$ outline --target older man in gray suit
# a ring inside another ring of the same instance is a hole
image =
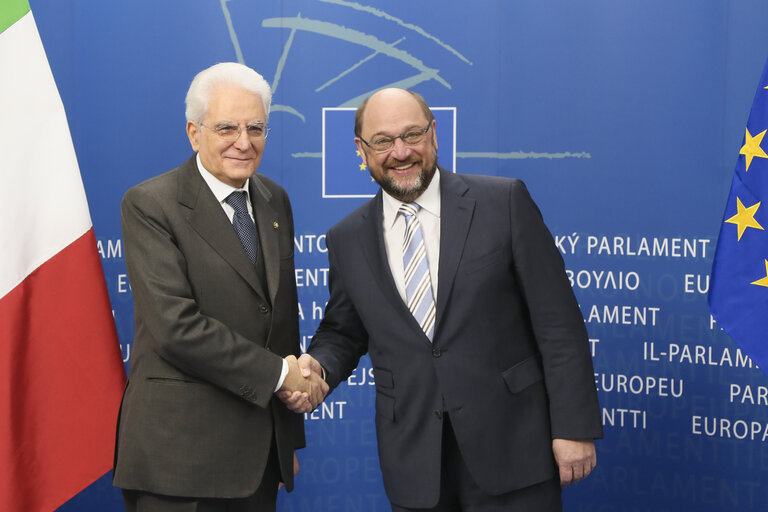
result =
[[[297,364],[299,331],[293,255],[293,226],[291,206],[284,190],[268,178],[256,174],[265,146],[271,91],[264,79],[249,67],[234,63],[221,63],[196,75],[186,96],[187,135],[196,154],[180,166],[130,189],[123,198],[122,216],[127,268],[134,296],[136,334],[128,382],[120,412],[115,459],[114,485],[122,488],[128,511],[274,511],[278,486],[282,481],[290,492],[297,465],[294,451],[305,446],[302,418],[289,412],[273,394],[280,389],[294,392],[294,398],[316,403],[328,388],[320,378],[303,379]]]

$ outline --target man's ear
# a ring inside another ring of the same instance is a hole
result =
[[[194,152],[199,152],[199,145],[198,138],[200,135],[200,129],[196,122],[191,121],[187,121],[186,131],[192,148]]]
[[[366,155],[364,144],[360,138],[356,137],[355,137],[354,141],[358,149],[358,152],[362,159],[363,164],[368,165],[367,160],[367,153]]]

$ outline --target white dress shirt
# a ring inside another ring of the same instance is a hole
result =
[[[436,171],[427,189],[414,201],[421,207],[416,214],[421,226],[426,252],[432,286],[433,296],[437,302],[440,235],[440,173]],[[397,288],[403,301],[407,303],[404,275],[403,256],[403,241],[405,229],[405,217],[397,213],[402,202],[383,192],[383,232],[388,261]]]
[[[249,192],[249,180],[246,181],[242,188],[235,188],[228,184],[221,181],[204,167],[198,153],[197,158],[197,163],[198,169],[202,177],[224,210],[231,222],[233,221],[235,210],[226,201],[227,197],[236,191],[246,192],[246,202],[249,214],[251,218],[255,223],[255,218]]]

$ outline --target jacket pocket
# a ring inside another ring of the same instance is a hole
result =
[[[388,393],[394,394],[394,380],[393,373],[388,370],[374,367],[373,370],[376,389],[376,398],[375,409],[377,414],[384,418],[395,421],[395,398]]]
[[[395,421],[395,398],[377,391],[376,394],[376,399],[375,406],[376,414],[391,421]]]
[[[539,381],[543,380],[543,369],[541,365],[541,356],[537,354],[516,364],[502,373],[502,376],[510,392],[517,393]]]
[[[377,387],[379,387],[391,389],[394,388],[394,383],[393,374],[391,371],[379,368],[373,367],[374,380]]]
[[[462,262],[462,272],[465,274],[470,274],[501,262],[507,248],[505,245],[494,249],[484,254]]]

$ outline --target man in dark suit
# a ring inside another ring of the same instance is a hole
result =
[[[133,293],[136,332],[129,377],[120,412],[115,458],[114,485],[123,488],[128,511],[274,511],[277,491],[281,481],[290,492],[297,464],[294,451],[304,446],[303,421],[272,396],[279,389],[288,390],[299,404],[314,393],[315,404],[327,387],[320,379],[303,379],[295,357],[300,353],[296,286],[294,277],[292,212],[286,191],[269,179],[256,173],[265,145],[271,90],[262,77],[253,70],[237,63],[221,63],[199,73],[192,82],[186,99],[187,133],[195,155],[177,168],[131,188],[123,198],[122,216],[127,268]]]
[[[307,375],[324,371],[331,389],[349,376],[364,353],[370,353],[376,386],[376,421],[380,462],[385,486],[393,510],[543,512],[562,510],[560,487],[585,477],[596,464],[593,438],[601,437],[602,429],[585,326],[559,254],[537,208],[521,180],[453,174],[437,166],[435,120],[421,96],[401,89],[384,89],[362,103],[356,114],[355,139],[362,158],[382,190],[372,199],[329,230],[326,238],[330,263],[330,297],[323,320],[300,364]],[[300,412],[309,406],[294,403],[286,396],[289,407]]]

